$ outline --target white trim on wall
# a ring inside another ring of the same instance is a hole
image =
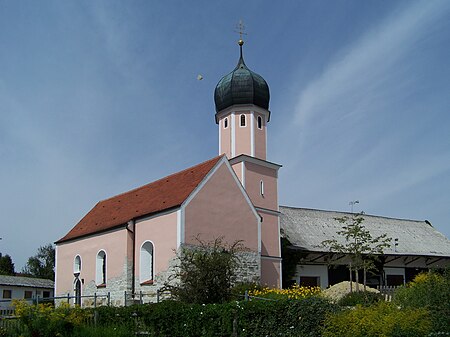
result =
[[[251,136],[250,134],[251,142],[251,156],[255,157],[255,148],[254,133],[255,135],[254,128],[254,111],[251,111],[251,115],[250,117],[251,123],[250,121],[251,131]]]
[[[185,235],[184,216],[184,208],[182,208],[180,207],[177,211],[177,250],[185,241]]]
[[[246,172],[245,162],[241,162],[241,173],[242,181],[242,185],[244,188],[245,190],[245,170]]]
[[[222,140],[222,131],[223,133],[222,128],[223,120],[219,120],[219,155],[223,154],[222,153],[221,138]]]
[[[57,284],[58,266],[58,245],[55,245],[55,277],[54,292],[56,295],[58,290],[57,288],[58,282]]]
[[[231,156],[234,157],[236,152],[235,146],[236,144],[236,137],[235,130],[236,132],[235,121],[235,112],[233,111],[231,115]]]

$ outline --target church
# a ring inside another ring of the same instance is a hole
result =
[[[287,237],[291,243],[290,250],[303,252],[295,273],[290,280],[301,284],[325,287],[348,278],[347,273],[343,272],[345,258],[318,248],[318,243],[335,236],[337,231],[335,218],[346,213],[287,207],[280,207],[278,199],[278,173],[281,166],[267,160],[267,130],[271,117],[269,106],[270,95],[268,85],[262,77],[248,68],[243,57],[243,39],[239,40],[240,56],[236,67],[219,81],[214,91],[215,121],[218,127],[219,156],[148,184],[99,202],[63,237],[56,242],[55,296],[75,296],[74,303],[83,304],[80,296],[109,293],[113,305],[125,305],[124,293],[136,293],[156,294],[170,275],[171,269],[176,261],[176,251],[185,245],[195,245],[198,239],[210,241],[221,236],[229,244],[241,239],[246,249],[240,255],[241,265],[237,273],[240,281],[259,282],[270,287],[283,287],[280,235]],[[450,241],[427,222],[392,219],[369,216],[369,230],[383,231],[397,240],[394,248],[387,253],[386,267],[374,282],[383,283],[403,283],[420,270],[450,264]],[[416,241],[422,237],[428,240],[417,246]],[[342,269],[329,268],[332,261]]]

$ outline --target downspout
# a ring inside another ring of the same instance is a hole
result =
[[[135,243],[136,236],[135,229],[135,220],[133,219],[129,221],[128,220],[127,228],[128,232],[132,233],[131,234],[132,240],[132,282],[131,289],[133,298],[134,297],[135,291],[135,268],[136,270],[135,261],[135,254],[136,250]],[[131,231],[129,227],[133,226]]]

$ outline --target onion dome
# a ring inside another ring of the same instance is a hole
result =
[[[240,52],[240,57],[236,68],[231,72],[223,77],[218,83],[215,89],[214,96],[216,111],[216,113],[236,104],[253,104],[262,108],[268,110],[270,97],[268,84],[266,82],[260,75],[250,70],[244,62],[242,50],[243,40],[239,40]]]

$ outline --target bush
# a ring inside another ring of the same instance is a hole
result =
[[[125,307],[101,307],[94,309],[64,308],[37,308],[33,306],[23,307],[21,319],[25,319],[28,328],[25,336],[30,336],[101,337],[105,336],[124,337],[133,336],[137,332],[144,332],[151,336],[179,336],[188,337],[211,336],[231,336],[236,335],[241,337],[254,336],[320,336],[320,327],[329,313],[336,312],[338,306],[319,296],[310,296],[299,300],[282,300],[274,301],[268,300],[236,301],[220,304],[189,304],[181,302],[167,301],[159,303]],[[95,314],[97,327],[91,326]]]
[[[23,301],[13,301],[17,315],[20,321],[25,327],[25,335],[28,336],[38,337],[43,336],[65,336],[71,333],[75,327],[82,326],[86,321],[88,317],[88,312],[78,307],[70,308],[68,304],[64,304],[55,309],[52,304],[47,304],[31,305]]]
[[[450,333],[450,272],[447,268],[443,275],[434,272],[422,273],[416,276],[413,281],[409,283],[404,287],[398,288],[394,294],[394,303],[404,308],[426,308],[430,313],[434,332]]]
[[[117,317],[129,317],[130,312],[136,312],[136,321],[142,323],[141,329],[148,332],[150,336],[196,336],[230,336],[237,332],[239,336],[320,336],[319,329],[325,319],[326,315],[337,310],[337,306],[326,299],[316,296],[311,296],[300,300],[260,301],[237,301],[221,304],[190,304],[172,301],[166,301],[156,304],[143,305],[135,307],[131,310],[127,308],[98,308],[98,321],[106,326],[117,323]]]
[[[282,289],[270,288],[266,287],[261,289],[254,289],[249,291],[250,296],[267,298],[272,299],[301,299],[310,296],[315,296],[321,294],[321,287],[310,287],[300,286],[295,284],[291,287],[286,289]]]
[[[410,337],[427,336],[431,331],[431,323],[427,309],[415,309],[411,308],[405,309],[400,309],[391,303],[381,301],[369,307],[358,306],[354,309],[349,309],[339,313],[329,316],[325,322],[322,332],[322,337],[345,337],[349,336],[356,337],[380,337],[384,336],[395,337]]]
[[[165,283],[165,288],[171,292],[172,298],[188,303],[224,303],[231,299],[231,289],[236,279],[236,270],[239,264],[238,252],[244,250],[240,241],[236,241],[232,245],[228,245],[223,242],[222,238],[218,238],[211,242],[205,242],[197,238],[199,246],[183,246],[177,254],[179,263],[175,268],[170,280]]]
[[[253,291],[258,290],[262,290],[263,288],[260,284],[256,283],[253,283],[249,282],[251,283],[239,283],[233,286],[231,290],[231,293],[234,299],[241,300],[243,300],[246,291],[250,293]]]
[[[378,302],[383,299],[382,295],[379,293],[365,291],[360,291],[356,292],[352,292],[347,294],[342,298],[338,301],[338,305],[343,306],[355,306],[359,304],[359,305],[368,306]]]

